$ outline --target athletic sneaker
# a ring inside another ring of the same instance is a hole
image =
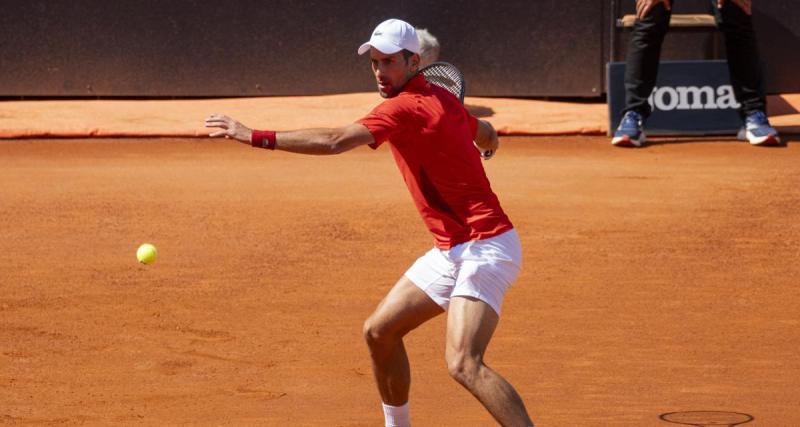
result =
[[[638,112],[632,111],[627,111],[620,123],[616,131],[612,140],[612,145],[620,147],[640,147],[645,140],[645,135],[643,131],[643,118]]]
[[[741,128],[737,136],[739,140],[747,140],[750,144],[759,146],[780,145],[780,140],[777,131],[771,126],[765,113],[757,110],[747,114],[745,121],[745,126]]]

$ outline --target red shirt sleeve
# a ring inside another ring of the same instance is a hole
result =
[[[373,136],[375,142],[368,145],[375,150],[384,142],[391,139],[392,135],[395,135],[403,131],[404,126],[400,116],[400,111],[391,101],[385,101],[377,106],[368,114],[355,122],[364,125]]]
[[[470,130],[473,140],[475,139],[477,135],[478,125],[478,119],[472,115],[468,113],[467,112],[467,117]]]

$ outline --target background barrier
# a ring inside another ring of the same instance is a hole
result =
[[[79,0],[64,2],[49,0],[5,0],[0,18],[0,96],[120,96],[153,97],[304,95],[374,91],[366,58],[357,56],[355,51],[379,21],[394,16],[428,29],[440,39],[443,59],[457,64],[466,75],[470,96],[524,96],[599,97],[605,92],[605,65],[611,57],[611,27],[616,14],[633,11],[633,0],[620,1],[618,12],[609,1],[529,0],[432,2],[420,0],[353,1],[230,0],[223,5],[196,0]],[[755,19],[770,93],[800,92],[800,47],[800,9],[792,6],[796,0],[756,1]],[[669,34],[663,59],[707,59],[711,34]],[[708,0],[676,0],[675,13],[708,11]],[[627,35],[623,33],[615,41],[616,60],[623,58]]]
[[[694,134],[698,135],[721,134],[736,134],[742,125],[738,110],[740,104],[736,101],[730,79],[726,61],[717,60],[713,61],[662,61],[659,68],[659,75],[654,89],[649,99],[652,110],[651,116],[647,120],[646,135],[669,134]],[[625,104],[624,75],[626,63],[616,62],[609,64],[608,104],[609,118],[608,130],[615,129],[620,122]]]

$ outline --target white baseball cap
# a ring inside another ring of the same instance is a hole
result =
[[[393,54],[405,49],[418,54],[420,50],[419,41],[414,27],[406,22],[398,19],[390,19],[381,23],[375,28],[369,41],[361,45],[358,50],[358,54],[361,55],[369,51],[370,47],[374,47],[381,52],[385,54]]]

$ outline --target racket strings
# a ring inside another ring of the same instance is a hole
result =
[[[452,65],[447,63],[435,63],[420,71],[430,83],[446,89],[455,96],[463,103],[465,88],[464,80],[459,70]]]

